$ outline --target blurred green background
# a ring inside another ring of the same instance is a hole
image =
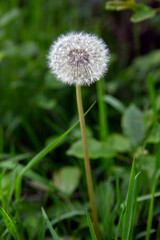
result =
[[[160,101],[159,81],[160,77],[160,17],[158,13],[160,6],[160,1],[136,1],[143,4],[134,6],[126,5],[134,1],[124,1],[120,2],[99,0],[36,0],[32,1],[20,0],[0,0],[0,162],[1,174],[5,168],[6,172],[1,179],[1,200],[2,206],[12,213],[17,222],[23,219],[21,228],[25,229],[20,239],[38,239],[39,225],[41,221],[41,205],[48,209],[48,214],[51,220],[65,212],[80,211],[88,205],[88,200],[82,159],[83,155],[80,140],[80,131],[78,126],[48,155],[41,162],[35,166],[33,170],[36,175],[29,175],[23,179],[22,195],[23,197],[17,208],[14,192],[16,181],[14,176],[12,160],[24,167],[34,155],[59,136],[75,123],[78,118],[76,103],[75,89],[57,81],[55,76],[50,73],[47,64],[47,56],[50,46],[60,34],[64,34],[70,31],[83,31],[96,34],[104,39],[108,46],[111,56],[108,73],[104,77],[102,83],[83,88],[83,99],[85,112],[93,102],[97,101],[86,117],[87,129],[89,140],[89,151],[92,162],[93,174],[101,224],[100,228],[103,239],[113,239],[117,223],[117,215],[121,200],[125,200],[133,155],[140,159],[144,142],[146,147],[145,154],[141,163],[141,179],[139,195],[151,193],[152,182],[155,172],[160,166],[160,153],[159,149],[160,135],[159,117]],[[86,239],[90,239],[88,230],[80,213],[75,218],[56,225],[61,233],[67,239],[83,239],[87,232]],[[146,201],[140,204],[137,214],[133,239],[144,239],[149,202]],[[155,199],[155,207],[153,225],[153,238],[158,240],[160,228],[158,224],[160,211],[159,201]],[[100,109],[101,93],[103,97],[104,119],[108,129],[105,140],[101,134],[101,113]],[[120,196],[118,204],[115,192],[117,177],[120,185]],[[0,239],[11,239],[11,235],[5,232],[5,225],[0,231],[2,237]],[[8,206],[5,202],[8,197],[11,182],[14,183]],[[49,182],[58,188],[52,192],[45,181]],[[104,199],[99,198],[101,190],[105,189]],[[105,217],[101,207],[102,201],[106,208]],[[48,232],[45,239],[50,239]],[[102,140],[106,145],[102,147]],[[39,175],[43,178],[39,181]]]

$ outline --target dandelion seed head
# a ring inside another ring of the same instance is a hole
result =
[[[77,33],[72,32],[66,35],[61,35],[51,46],[48,56],[48,63],[51,70],[57,77],[61,81],[70,85],[90,85],[96,81],[97,81],[104,75],[107,70],[108,63],[109,59],[109,51],[106,45],[103,40],[94,35],[88,34],[83,32]]]

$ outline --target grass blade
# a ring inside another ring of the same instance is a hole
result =
[[[14,190],[15,185],[16,181],[17,169],[16,167],[15,169],[12,173],[12,175],[10,185],[8,191],[7,198],[6,203],[7,201],[7,210],[11,201]]]
[[[72,217],[79,215],[80,216],[84,216],[85,214],[86,213],[82,210],[77,210],[69,212],[57,217],[53,220],[51,222],[52,225],[54,225],[58,223],[59,222]]]
[[[30,169],[34,166],[44,157],[55,148],[58,144],[58,143],[62,141],[67,134],[68,136],[68,134],[78,123],[77,121],[75,124],[64,133],[57,139],[52,142],[38,153],[35,157],[33,157],[29,163],[24,167],[20,173],[20,176],[22,176]]]
[[[8,230],[16,240],[19,240],[20,239],[18,233],[17,228],[15,224],[11,218],[6,211],[2,208],[0,208],[0,212],[4,220],[6,226]]]
[[[52,226],[50,221],[49,220],[47,215],[44,209],[42,207],[42,213],[47,226],[54,240],[60,240],[60,239],[55,231]]]
[[[16,189],[16,198],[18,199],[20,198],[21,190],[21,181],[24,174],[33,167],[44,157],[55,148],[58,144],[60,142],[67,136],[74,127],[78,125],[79,121],[79,120],[73,125],[64,133],[57,139],[53,141],[47,146],[43,149],[36,155],[32,158],[28,164],[22,169],[17,178]],[[94,102],[87,111],[84,115],[86,115],[92,108],[95,104],[95,102]]]
[[[1,172],[0,177],[0,197],[1,203],[3,207],[6,207],[6,200],[3,193],[2,182],[2,180],[6,172],[7,168],[6,168]]]
[[[137,202],[142,202],[148,200],[150,200],[152,198],[152,194],[146,194],[148,195],[144,195],[137,198]],[[155,194],[154,192],[154,198],[160,197],[160,192],[156,192]]]
[[[160,177],[160,170],[158,170],[155,176],[152,189],[152,198],[150,204],[148,216],[147,223],[146,237],[145,240],[149,240],[150,238],[151,231],[152,221],[153,213],[154,199],[154,195],[156,187],[158,182],[158,178]]]
[[[129,186],[126,200],[126,204],[125,211],[123,219],[122,234],[122,240],[129,240],[130,230],[131,230],[131,226],[133,211],[134,196],[135,180],[135,158],[133,161],[131,172]]]
[[[97,240],[94,230],[92,222],[89,215],[88,211],[86,209],[87,218],[88,224],[92,238],[92,240]]]
[[[44,217],[42,217],[40,229],[38,237],[38,240],[45,240],[45,221]]]
[[[124,213],[125,208],[125,204],[123,203],[121,212],[118,224],[116,235],[115,240],[119,240],[118,239],[119,234],[122,221]]]

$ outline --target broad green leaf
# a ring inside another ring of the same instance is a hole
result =
[[[74,167],[70,166],[71,167],[64,167],[59,170],[60,171],[55,172],[53,177],[54,184],[57,188],[58,189],[64,193],[70,196],[75,190],[78,187],[80,179],[81,173],[80,169],[78,167]],[[74,182],[73,180],[74,178]]]
[[[146,154],[148,155],[144,155],[142,161],[142,171],[145,171],[149,178],[150,179],[152,179],[153,176],[155,171],[156,165],[156,157],[154,155]]]
[[[141,143],[145,136],[145,126],[143,116],[141,111],[134,105],[130,105],[126,110],[122,118],[122,126],[124,134],[129,137],[129,138],[131,142],[134,147]]]
[[[133,16],[132,14],[131,21],[135,23],[140,22],[147,19],[152,18],[155,16],[156,12],[154,9],[142,3],[138,4],[134,7],[135,14],[134,12]]]
[[[12,235],[15,239],[16,240],[20,239],[19,238],[17,228],[15,224],[12,219],[8,214],[3,208],[0,208],[0,212],[4,220],[6,226],[8,230]]]
[[[128,138],[120,134],[115,134],[117,133],[109,135],[108,140],[109,145],[112,146],[113,149],[117,152],[126,152],[130,150],[131,146],[130,147],[130,142]]]
[[[107,2],[105,7],[107,11],[108,10],[115,11],[119,11],[123,10],[130,9],[135,5],[134,1],[130,0],[124,1],[120,1],[116,0],[118,1],[109,1]]]
[[[114,157],[116,153],[115,152],[108,143],[101,142],[95,139],[91,138],[90,137],[87,141],[88,143],[88,147],[89,157],[92,159],[96,159],[102,157],[106,158],[110,158]],[[67,152],[67,154],[78,158],[83,158],[84,156],[82,142],[83,141],[79,140],[72,144],[72,145]]]
[[[72,136],[75,141],[76,138],[76,140],[81,138],[81,129],[79,128],[75,128],[72,132]],[[93,137],[93,133],[91,129],[87,126],[86,127],[86,134],[87,138],[92,138]]]
[[[53,228],[49,219],[48,218],[48,217],[44,209],[42,207],[42,213],[47,226],[53,238],[53,240],[61,240],[58,236],[54,229]]]
[[[147,143],[151,143],[155,144],[159,142],[160,140],[160,126],[157,122],[153,127],[149,135],[146,140]]]

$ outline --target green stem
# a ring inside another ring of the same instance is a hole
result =
[[[16,200],[19,200],[21,196],[21,192],[22,180],[22,176],[20,175],[18,176],[17,177],[16,182],[15,195]]]
[[[148,76],[148,84],[150,99],[153,112],[154,120],[154,124],[157,119],[157,114],[158,116],[157,110],[156,95],[156,93],[154,83],[153,75],[150,73]]]
[[[79,116],[81,131],[83,147],[84,155],[84,162],[86,175],[88,191],[92,214],[93,224],[96,236],[97,236],[97,239],[101,239],[99,237],[98,224],[98,220],[96,206],[94,197],[94,193],[92,179],[90,163],[88,152],[87,139],[86,135],[86,131],[84,115],[82,100],[81,92],[81,88],[80,86],[76,86],[76,90],[77,104]]]
[[[3,153],[4,147],[4,138],[3,129],[4,128],[0,127],[0,153]]]
[[[106,141],[106,140],[108,136],[108,125],[107,112],[107,108],[106,104],[103,99],[103,96],[104,82],[102,78],[100,82],[99,80],[97,83],[98,102],[99,112],[100,133],[100,136],[102,141]]]

